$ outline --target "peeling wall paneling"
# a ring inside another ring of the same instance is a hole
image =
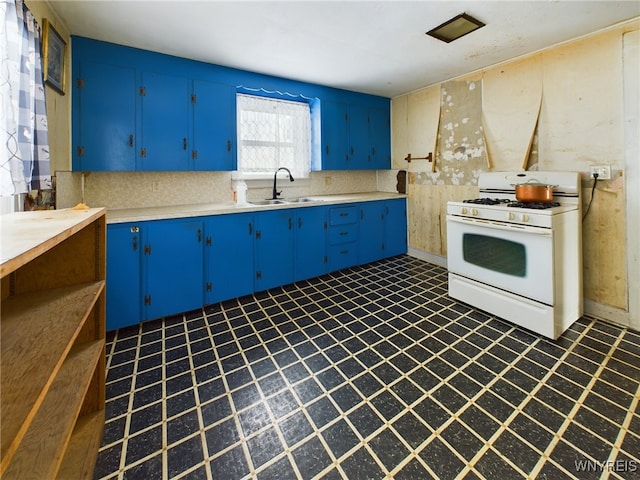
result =
[[[622,36],[620,31],[613,30],[590,38],[575,42],[546,51],[541,54],[543,62],[543,97],[539,128],[540,170],[551,169],[562,169],[574,171],[586,171],[590,165],[611,164],[613,168],[623,168],[624,141],[623,130]]]
[[[537,123],[542,100],[542,56],[537,56],[487,71],[483,78],[483,89],[482,110],[484,131],[490,168],[495,171],[505,171],[524,170],[528,161],[529,153]]]
[[[392,168],[397,169],[407,169],[407,163],[404,159],[408,152],[408,95],[404,95],[391,100],[391,122],[392,162]]]
[[[436,184],[459,185],[476,185],[478,174],[488,169],[482,122],[482,81],[452,81],[442,84],[441,92],[440,119],[436,151],[436,172],[431,175],[431,181]]]
[[[627,292],[627,273],[625,249],[625,201],[623,190],[615,191],[608,188],[603,182],[599,182],[595,192],[593,201],[589,212],[583,223],[583,259],[584,275],[583,280],[585,297],[600,303],[626,310],[628,305]],[[591,188],[583,188],[583,212],[585,212],[591,196]]]

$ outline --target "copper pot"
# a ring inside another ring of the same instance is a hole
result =
[[[554,186],[532,181],[522,184],[514,185],[515,189],[516,199],[521,202],[549,202],[553,201],[553,196]]]

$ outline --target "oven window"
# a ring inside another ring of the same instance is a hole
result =
[[[526,252],[524,244],[489,236],[468,233],[463,235],[463,257],[466,262],[497,272],[518,277],[526,277]]]

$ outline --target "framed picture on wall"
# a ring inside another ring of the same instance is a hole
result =
[[[42,31],[43,37],[42,45],[43,55],[43,73],[45,82],[60,94],[65,95],[65,77],[66,43],[63,38],[55,29],[46,18],[44,18]]]

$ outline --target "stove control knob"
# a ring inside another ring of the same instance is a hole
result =
[[[514,220],[515,218],[515,214],[512,212],[508,212],[507,217],[508,220]]]
[[[468,212],[466,207],[462,207],[461,210],[461,214],[466,215],[467,213]]]
[[[471,214],[474,216],[477,216],[478,214],[478,210],[474,208],[471,210]]]
[[[526,214],[522,214],[521,216],[521,220],[524,222],[528,222],[529,220],[529,216]]]

